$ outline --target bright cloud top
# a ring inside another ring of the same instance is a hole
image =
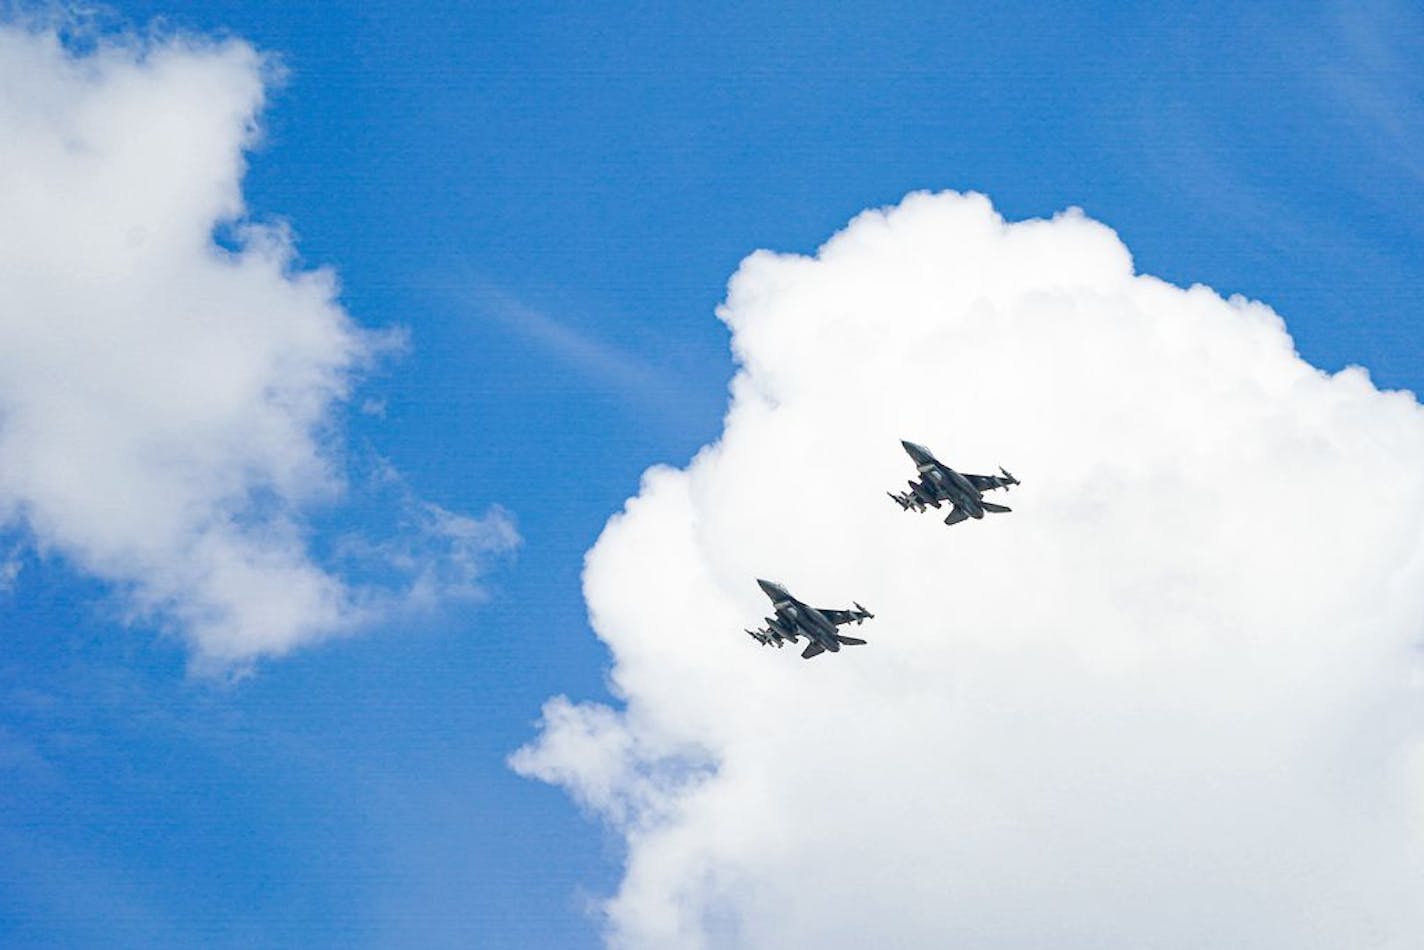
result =
[[[914,194],[896,208],[863,213],[812,258],[757,252],[741,265],[722,310],[739,363],[723,437],[682,471],[656,467],[588,556],[585,585],[592,623],[615,657],[611,683],[627,710],[552,700],[538,741],[513,757],[519,772],[563,785],[627,839],[627,874],[605,910],[614,946],[1199,948],[1414,947],[1423,944],[1424,733],[1417,649],[1424,618],[1424,413],[1409,393],[1379,393],[1359,368],[1327,376],[1299,359],[1279,317],[1265,305],[1139,275],[1114,232],[1074,210],[1046,220],[1005,223],[982,195]],[[1015,511],[954,527],[898,510],[884,495],[915,473],[899,439],[926,442],[947,464],[980,473],[1004,463],[1024,484],[1004,497]],[[769,611],[754,578],[777,578],[808,603],[842,608],[856,598],[879,615],[856,632],[871,644],[809,661],[759,647],[741,632]]]
[[[333,410],[349,393],[353,375],[392,339],[360,330],[340,307],[333,273],[297,267],[291,239],[282,227],[247,221],[240,186],[269,72],[261,56],[244,43],[113,38],[83,56],[69,52],[53,33],[0,24],[0,524],[24,529],[40,550],[60,553],[84,571],[120,586],[134,614],[173,625],[192,641],[200,658],[220,664],[283,653],[297,644],[354,628],[399,600],[395,589],[354,588],[311,560],[302,511],[338,498],[345,480],[330,448],[337,440]],[[512,545],[514,529],[502,515],[477,521],[414,502],[419,538],[397,546],[455,560],[456,587],[470,588],[472,557]],[[432,579],[451,573],[426,563],[407,566],[418,600],[428,600]],[[232,229],[236,250],[214,243],[214,228]]]

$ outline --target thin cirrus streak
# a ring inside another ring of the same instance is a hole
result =
[[[619,396],[627,404],[650,417],[680,430],[691,420],[700,420],[705,413],[689,399],[687,381],[672,371],[647,358],[601,339],[524,302],[514,295],[487,282],[475,280],[469,283],[468,300],[478,313],[497,322],[512,334],[533,344],[541,356],[547,356],[553,364]]]

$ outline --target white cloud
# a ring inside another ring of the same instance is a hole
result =
[[[551,701],[539,740],[512,758],[517,771],[562,785],[624,836],[629,851],[623,885],[604,907],[614,946],[1195,948],[1424,946],[1420,793],[1424,738],[1417,646],[1424,620],[1424,413],[1409,393],[1379,393],[1360,368],[1328,376],[1298,359],[1280,318],[1265,305],[1134,274],[1129,253],[1111,230],[1077,212],[1007,225],[981,195],[912,195],[896,208],[864,213],[811,259],[760,252],[743,262],[722,309],[740,365],[722,439],[681,471],[657,467],[589,554],[584,585],[594,628],[613,653],[612,687],[627,709]],[[953,527],[900,511],[883,495],[914,474],[899,439],[925,442],[950,464],[982,473],[1003,462],[1024,481],[1007,499],[1015,512]],[[776,577],[809,602],[838,608],[857,598],[879,614],[859,631],[871,644],[811,661],[761,648],[740,632],[767,612],[754,578]]]
[[[35,546],[123,589],[133,615],[174,627],[190,640],[200,663],[237,663],[352,629],[380,615],[400,599],[400,584],[421,585],[427,564],[393,586],[354,588],[311,559],[306,512],[337,501],[345,489],[335,411],[350,394],[354,374],[396,339],[360,329],[341,308],[334,274],[299,267],[287,229],[247,218],[241,191],[245,149],[254,142],[270,69],[247,43],[191,38],[92,37],[85,53],[73,53],[48,29],[0,23],[0,524],[27,532]],[[513,529],[498,512],[488,522],[494,538]],[[213,242],[216,229],[233,235],[235,250]],[[462,557],[473,554],[474,535],[467,532]]]

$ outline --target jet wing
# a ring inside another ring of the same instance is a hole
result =
[[[965,474],[964,476],[976,490],[982,492],[1001,488],[1018,482],[1006,477]]]
[[[859,623],[874,616],[857,604],[855,610],[838,610],[817,608],[818,612],[834,625],[838,626],[850,623]]]

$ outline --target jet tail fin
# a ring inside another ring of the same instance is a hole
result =
[[[864,645],[868,642],[859,638],[841,635],[837,635],[836,638],[842,645]]]
[[[1010,513],[1012,509],[1006,506],[996,504],[987,502],[981,502],[982,507],[986,512],[997,513]]]
[[[818,642],[811,641],[801,655],[803,659],[808,659],[818,655],[825,650]]]
[[[956,506],[945,519],[944,522],[947,525],[953,525],[965,520],[970,516],[962,509]]]

